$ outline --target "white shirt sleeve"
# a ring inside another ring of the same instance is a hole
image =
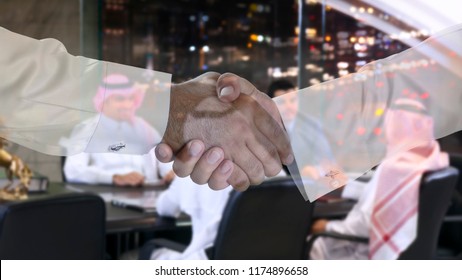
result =
[[[435,124],[435,137],[440,138],[462,129],[462,115],[459,108],[462,103],[462,23],[438,33],[416,46],[400,53],[365,65],[356,73],[291,93],[299,95],[300,109],[295,121],[302,129],[309,126],[309,120],[313,120],[321,126],[319,132],[329,136],[331,153],[318,149],[311,149],[309,142],[299,146],[292,145],[296,162],[302,166],[295,164],[288,166],[297,183],[300,191],[305,198],[312,201],[337,188],[345,185],[348,180],[347,172],[355,173],[359,176],[380,163],[385,156],[386,144],[383,138],[375,134],[381,128],[387,113],[387,108],[399,98],[417,99],[424,103]],[[315,157],[321,159],[320,173],[315,177],[301,178],[299,170],[303,169],[302,163],[310,160],[303,157]],[[303,143],[303,133],[291,134],[291,143]],[[412,148],[415,143],[402,143],[402,151]],[[310,154],[303,153],[304,150],[311,150]],[[333,154],[333,160],[329,158]]]
[[[149,153],[143,156],[144,161],[143,166],[143,172],[146,178],[146,183],[156,183],[160,181],[165,175],[171,171],[172,171],[173,162],[165,163],[159,162],[155,156],[154,149],[152,149]]]
[[[326,227],[326,231],[363,237],[369,237],[369,233],[371,224],[371,217],[374,205],[374,202],[378,185],[378,180],[382,169],[379,167],[372,178],[364,187],[359,197],[358,201],[343,220],[332,220],[327,223]]]
[[[52,39],[38,40],[17,34],[0,27],[1,50],[0,55],[0,76],[3,80],[0,84],[0,136],[6,139],[40,152],[55,155],[76,154],[86,150],[90,140],[94,140],[95,135],[103,135],[97,132],[103,128],[97,125],[101,113],[95,109],[92,100],[106,75],[115,73],[122,74],[135,80],[140,85],[147,87],[145,101],[138,111],[142,119],[150,126],[163,133],[166,127],[168,116],[170,85],[170,74],[71,55],[59,41]],[[141,142],[126,146],[123,153],[146,154],[156,143],[146,143]],[[108,146],[103,145],[94,147],[91,152],[107,152]],[[121,135],[116,139],[117,143],[130,139],[130,135]],[[77,129],[80,133],[71,133]],[[157,104],[154,111],[153,104]]]
[[[326,232],[334,232],[342,234],[357,236],[362,237],[368,237],[368,231],[369,227],[370,217],[366,217],[366,214],[359,211],[353,211],[352,211],[345,220],[333,220],[329,221],[326,225]]]
[[[181,185],[175,184],[172,183],[168,189],[160,195],[156,203],[156,207],[157,211],[160,216],[175,217],[175,218],[179,216],[181,212],[181,204],[180,206],[181,197],[180,193],[181,189]]]
[[[81,154],[74,155],[67,157],[65,162],[64,169],[67,181],[77,183],[96,184],[100,183],[107,184],[112,184],[114,172],[103,167],[97,165],[91,164],[91,155],[87,153],[79,153]]]

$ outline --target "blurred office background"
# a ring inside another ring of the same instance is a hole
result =
[[[401,1],[341,0],[241,0],[237,1],[209,0],[28,0],[19,1],[2,0],[0,4],[0,25],[15,32],[40,39],[50,37],[60,40],[71,54],[84,56],[172,73],[174,82],[185,81],[207,71],[233,72],[246,78],[257,86],[260,90],[265,91],[272,80],[280,78],[289,79],[301,88],[352,73],[367,62],[394,54],[417,44],[439,30],[457,23],[460,3],[456,1],[423,1],[418,5]],[[9,149],[23,157],[34,170],[47,176],[53,181],[61,181],[60,162],[58,158],[36,153],[11,144]],[[443,144],[447,149],[460,151],[461,137],[453,136],[443,140]],[[382,137],[382,129],[378,127],[373,129],[376,137]],[[367,132],[359,126],[356,131],[359,138]],[[343,114],[339,114],[331,121],[341,121]],[[410,97],[425,98],[414,93],[409,93]],[[338,146],[344,143],[331,143]]]
[[[439,30],[461,22],[460,13],[462,3],[451,0],[421,0],[417,6],[412,1],[384,0],[241,0],[233,1],[213,0],[0,0],[0,25],[14,32],[39,39],[52,37],[60,40],[71,54],[78,55],[172,73],[174,82],[178,83],[195,77],[207,71],[232,72],[244,77],[264,92],[273,80],[285,78],[302,88],[336,78],[354,72],[368,62],[395,54],[418,44]],[[38,153],[10,143],[8,150],[24,159],[34,171],[47,176],[52,183],[62,181],[62,163],[61,158]],[[453,153],[462,153],[462,136],[460,132],[440,140],[443,150]],[[407,92],[408,98],[425,99],[425,93]],[[368,133],[365,128],[355,127],[356,135],[359,139]],[[374,137],[383,137],[383,129],[375,126],[373,133]],[[343,117],[341,113],[332,117],[332,122],[341,122]],[[377,117],[384,113],[378,108]],[[330,143],[335,146],[346,143]],[[341,100],[342,92],[336,97]]]

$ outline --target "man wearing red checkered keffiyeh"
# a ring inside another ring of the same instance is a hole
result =
[[[447,154],[440,151],[439,144],[434,140],[433,131],[433,120],[425,114],[425,108],[413,100],[397,100],[393,108],[388,111],[386,120],[387,134],[387,158],[381,165],[381,175],[377,183],[377,191],[375,196],[371,219],[369,251],[369,259],[395,259],[412,243],[416,236],[417,228],[419,192],[420,183],[423,172],[441,169],[449,165]]]
[[[313,231],[325,231],[371,238],[369,244],[365,244],[330,238],[320,238],[315,242],[309,257],[314,259],[395,259],[416,239],[420,180],[424,172],[440,169],[449,166],[447,154],[440,151],[439,144],[434,140],[433,129],[433,119],[426,114],[425,107],[419,102],[409,99],[397,99],[387,112],[385,123],[385,129],[387,145],[387,155],[385,159],[377,169],[373,178],[366,186],[357,203],[344,220],[336,221],[317,220],[313,226]]]

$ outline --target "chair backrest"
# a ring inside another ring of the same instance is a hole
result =
[[[72,193],[27,200],[27,201],[12,202],[0,204],[0,259],[104,259],[105,253],[105,203],[99,196],[91,194],[82,194]]]
[[[449,206],[451,197],[453,193],[458,176],[458,170],[452,167],[425,173],[422,178],[420,189],[417,236],[413,243],[400,255],[399,259],[435,259],[440,230],[444,217]]]
[[[303,199],[293,180],[289,176],[266,181],[259,186],[253,186],[244,192],[232,192],[225,208],[211,255],[212,259],[301,259],[306,257],[306,239],[311,223],[313,205]]]
[[[450,165],[456,168],[459,172],[459,174],[462,174],[462,154],[450,154]],[[456,186],[456,190],[462,195],[462,176],[459,176]]]
[[[458,252],[462,253],[462,222],[447,222],[443,224],[440,234],[439,241],[440,247],[447,251],[452,251],[454,255]],[[456,188],[454,192],[452,197],[451,204],[447,212],[446,216],[462,216],[462,154],[450,153],[450,165],[457,169],[459,172],[459,177],[456,184]]]

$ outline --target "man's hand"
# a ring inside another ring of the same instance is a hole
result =
[[[140,186],[143,184],[145,177],[141,174],[137,172],[129,172],[131,173],[123,174],[115,174],[113,177],[113,183],[117,186],[126,186],[135,187]]]
[[[326,227],[328,222],[328,220],[324,219],[317,219],[313,224],[311,228],[311,234],[314,234],[324,232],[326,231]]]
[[[156,148],[156,155],[159,160],[165,162],[172,160],[172,154],[176,156],[173,167],[176,174],[182,177],[190,175],[194,182],[200,184],[209,183],[210,187],[216,189],[223,188],[230,184],[240,190],[245,189],[251,184],[258,184],[262,182],[265,175],[269,177],[274,176],[279,173],[282,167],[281,163],[289,163],[293,160],[288,136],[283,128],[277,108],[271,99],[259,91],[249,82],[232,74],[220,75],[216,73],[207,73],[192,80],[182,84],[172,86],[171,102],[169,118],[167,129],[162,142]],[[244,94],[232,102],[221,102],[216,95],[217,89],[220,91],[233,89]]]

